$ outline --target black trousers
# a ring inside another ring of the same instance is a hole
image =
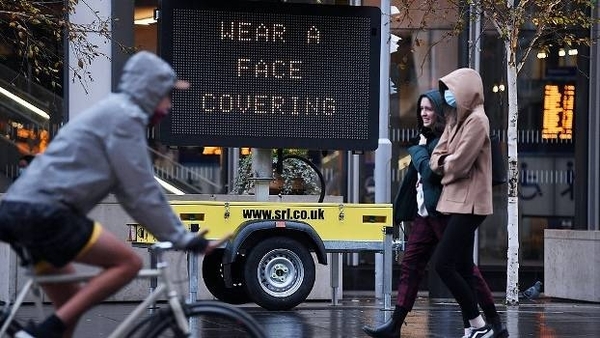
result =
[[[441,240],[438,245],[438,258],[435,266],[438,274],[456,300],[460,307],[464,318],[473,319],[479,315],[479,311],[477,305],[477,299],[474,290],[473,270],[474,264],[473,258],[474,238],[475,231],[486,217],[485,215],[463,214],[451,214],[448,220],[448,224]]]

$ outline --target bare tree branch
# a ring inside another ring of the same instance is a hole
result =
[[[15,55],[21,58],[21,68],[19,72],[37,82],[42,83],[42,78],[49,82],[52,87],[61,87],[60,79],[64,65],[68,64],[69,70],[73,75],[84,87],[87,82],[93,80],[89,71],[89,67],[95,58],[109,56],[99,51],[98,45],[90,42],[89,35],[96,35],[107,42],[112,41],[111,28],[113,19],[101,17],[100,13],[92,8],[86,0],[50,1],[8,0],[0,0],[0,40],[5,47],[10,49],[10,54]],[[81,23],[76,23],[69,21],[69,17],[74,14],[75,8],[89,10],[92,18],[91,22]],[[70,42],[71,51],[77,61],[74,65],[64,62],[68,55],[64,55],[63,44],[64,38]]]

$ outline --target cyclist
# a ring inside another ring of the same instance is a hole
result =
[[[148,124],[157,123],[171,108],[171,90],[176,89],[188,89],[189,82],[178,80],[174,71],[168,63],[150,52],[138,52],[126,62],[117,91],[77,116],[61,128],[44,153],[38,155],[21,177],[12,184],[0,203],[0,239],[11,244],[12,248],[24,259],[33,264],[36,274],[65,274],[74,272],[74,262],[95,266],[103,270],[86,284],[47,284],[42,287],[55,306],[55,313],[37,325],[31,324],[17,333],[16,337],[70,337],[80,316],[91,307],[115,293],[134,278],[142,266],[142,260],[126,243],[86,216],[94,206],[111,193],[115,195],[122,206],[133,219],[142,224],[161,241],[171,241],[177,249],[208,253],[223,243],[227,238],[211,242],[199,235],[187,231],[172,210],[160,186],[154,178],[146,137]]]

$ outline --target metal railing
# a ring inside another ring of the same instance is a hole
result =
[[[160,178],[165,180],[179,188],[186,193],[217,193],[221,192],[222,186],[198,172],[187,167],[174,160],[169,156],[149,147],[148,148],[155,160],[154,165],[155,174]],[[204,191],[203,186],[208,187],[210,191]],[[157,166],[156,162],[160,162]]]

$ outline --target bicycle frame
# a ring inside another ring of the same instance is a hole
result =
[[[152,246],[156,255],[156,268],[140,270],[136,278],[157,278],[157,286],[150,293],[115,329],[107,338],[123,338],[134,325],[136,320],[153,304],[162,296],[166,296],[168,305],[171,309],[181,331],[186,334],[190,334],[189,324],[182,307],[178,292],[174,287],[167,273],[168,264],[162,258],[162,253],[171,248],[171,243],[158,243]],[[49,283],[60,283],[81,282],[88,281],[99,273],[78,273],[63,275],[55,275],[37,276],[31,273],[31,277],[26,282],[19,292],[8,316],[0,329],[0,337],[3,337],[28,293],[40,289],[40,284]],[[41,308],[41,297],[36,297],[35,303]]]

